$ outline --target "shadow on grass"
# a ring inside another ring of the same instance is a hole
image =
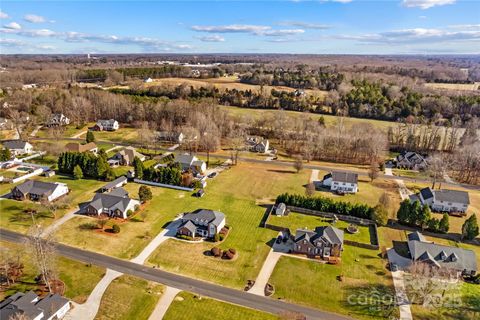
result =
[[[273,169],[269,169],[266,171],[271,172],[285,174],[294,174],[297,172],[292,170],[287,170]]]
[[[344,291],[345,293],[343,297],[342,303],[345,309],[349,311],[349,315],[355,318],[369,316],[373,318],[384,319],[393,319],[398,318],[398,308],[395,303],[395,292],[393,288],[385,285],[379,284],[372,285],[368,284],[369,285],[351,286],[346,286]]]

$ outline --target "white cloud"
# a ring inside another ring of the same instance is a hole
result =
[[[206,36],[201,36],[196,38],[200,40],[200,41],[207,42],[224,42],[225,40],[225,38],[219,35],[208,35]]]
[[[213,26],[200,26],[196,25],[191,27],[192,30],[197,31],[213,33],[251,33],[256,34],[272,29],[268,26],[256,25],[243,25],[233,24],[235,25]]]
[[[2,38],[0,38],[0,44],[1,46],[16,47],[22,45],[24,45],[24,42],[18,39]]]
[[[305,32],[305,31],[301,29],[282,29],[280,30],[269,30],[262,33],[261,34],[261,35],[270,36],[283,36],[301,34]]]
[[[24,16],[24,20],[25,20],[31,23],[42,23],[46,22],[46,19],[43,17],[38,15],[32,14],[28,14]]]
[[[414,8],[417,7],[425,10],[431,8],[435,6],[441,6],[446,5],[453,4],[457,1],[455,0],[403,0],[402,2],[403,6],[410,8]]]
[[[5,25],[4,24],[4,28],[16,30],[18,30],[22,28],[21,25],[15,22],[10,22],[12,23],[9,23]]]
[[[0,19],[8,19],[9,17],[10,16],[6,13],[2,11],[0,11]]]
[[[326,29],[330,29],[331,27],[330,25],[322,24],[311,23],[298,21],[282,21],[284,22],[280,22],[279,25],[286,26],[291,26],[298,27],[306,29],[316,29],[321,30]]]

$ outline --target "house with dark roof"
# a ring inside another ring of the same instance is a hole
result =
[[[33,152],[33,147],[29,142],[21,140],[11,140],[3,142],[3,146],[8,149],[9,149],[12,155],[15,156],[20,155],[29,154]]]
[[[68,194],[69,190],[67,185],[63,183],[55,182],[53,183],[34,180],[28,180],[23,183],[14,187],[11,191],[12,198],[19,200],[29,199],[33,201],[39,201],[45,199],[50,202],[55,200],[64,195]]]
[[[261,153],[267,153],[269,150],[269,140],[261,137],[255,136],[248,136],[246,140],[248,146],[251,151]]]
[[[439,190],[434,190],[428,187],[420,190],[420,192],[416,195],[418,200],[423,204],[427,204],[433,211],[438,212],[461,213],[466,213],[467,210],[470,203],[469,196],[468,192],[464,191],[443,189]]]
[[[358,174],[354,173],[346,172],[334,171],[329,173],[323,177],[322,184],[323,186],[330,187],[330,190],[341,193],[354,193],[358,192]]]
[[[225,225],[225,216],[222,212],[205,209],[198,209],[192,212],[184,214],[181,219],[181,223],[177,229],[177,235],[183,235],[192,237],[196,237],[213,238]]]
[[[88,143],[84,144],[77,143],[71,142],[73,143],[67,143],[65,147],[66,151],[71,152],[81,152],[79,153],[87,152],[91,152],[97,155],[98,149],[97,145],[93,142]]]
[[[99,193],[95,194],[94,198],[83,208],[84,213],[88,215],[94,215],[99,216],[103,214],[113,218],[117,217],[125,219],[128,217],[129,211],[133,212],[141,203],[137,200],[129,198],[127,191],[120,187],[108,193]]]
[[[188,154],[177,154],[174,161],[179,164],[184,171],[188,170],[192,170],[194,173],[198,173],[202,174],[205,173],[206,169],[206,163],[203,161],[199,160],[196,156]]]
[[[135,157],[138,157],[141,161],[145,161],[146,157],[142,154],[136,151],[137,150],[133,147],[125,147],[125,148],[116,153],[114,156],[109,159],[109,160],[118,161],[120,165],[124,165],[127,166],[132,165]]]
[[[343,231],[331,226],[316,227],[313,231],[306,229],[298,229],[293,237],[291,253],[305,254],[310,257],[319,257],[323,258],[334,257],[340,257],[343,247]]]
[[[424,157],[416,152],[405,151],[401,153],[395,158],[397,168],[409,169],[414,170],[422,170],[426,169],[427,165],[428,165]]]
[[[18,292],[0,302],[0,320],[23,319],[45,320],[56,319],[62,319],[71,308],[71,304],[69,300],[57,294],[49,294],[43,298],[41,298],[32,291],[26,293]]]
[[[182,143],[184,139],[184,135],[182,132],[164,131],[156,131],[155,134],[156,139],[160,141],[166,141],[176,143]]]
[[[127,184],[128,181],[126,176],[121,176],[108,183],[101,188],[101,192],[110,192],[115,189],[118,188],[119,188]]]
[[[64,126],[70,124],[70,119],[67,117],[62,113],[55,113],[57,114],[53,114],[49,120],[45,123],[45,127],[53,127]]]
[[[119,129],[119,124],[117,120],[111,119],[107,119],[109,120],[98,120],[92,129],[95,131],[115,131]]]
[[[426,241],[424,236],[418,232],[408,234],[408,240],[406,244],[408,249],[408,253],[400,252],[396,253],[402,256],[405,256],[413,262],[423,262],[437,268],[445,268],[458,273],[458,275],[464,275],[468,276],[475,275],[477,271],[477,261],[474,251],[452,246],[441,245]]]

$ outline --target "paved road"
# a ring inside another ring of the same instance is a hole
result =
[[[280,166],[287,167],[293,167],[294,163],[275,160],[271,161],[267,161],[259,159],[238,157],[239,161],[255,163],[267,163]],[[311,164],[304,164],[304,169],[314,169],[326,171],[339,170],[339,167],[335,167],[323,166]],[[443,182],[442,185],[445,186],[460,186],[469,189],[476,190],[480,190],[480,186],[472,185],[468,184],[454,183]],[[121,146],[133,146],[142,147],[134,143],[124,143],[105,140],[97,141],[98,143],[115,144]],[[433,181],[426,179],[418,179],[402,176],[400,178],[406,181],[425,183],[430,183]],[[361,176],[368,176],[368,172],[361,171],[357,170],[341,168],[342,171],[351,173],[355,173]],[[391,176],[383,174],[379,174],[379,178],[390,179],[398,179],[399,176]],[[214,155],[210,154],[211,157],[219,158],[224,159],[229,159],[232,158],[228,155]],[[58,139],[52,138],[33,138],[30,140],[56,140]],[[65,140],[80,141],[84,141],[84,139],[72,138],[62,138]],[[151,147],[152,150],[164,151],[168,152],[170,150],[163,148],[157,148]],[[206,153],[199,152],[198,155],[206,156]],[[179,154],[184,151],[178,151]]]
[[[119,272],[139,277],[148,280],[158,282],[171,287],[191,292],[223,301],[275,314],[286,311],[292,311],[301,313],[307,316],[308,319],[339,320],[353,319],[348,317],[325,312],[311,308],[285,302],[270,298],[255,295],[239,290],[228,288],[222,286],[156,269],[141,265],[128,261],[60,244],[56,244],[57,251],[60,255],[87,263],[91,263],[100,266]],[[0,229],[0,238],[7,241],[19,243],[24,241],[27,236],[3,229]]]

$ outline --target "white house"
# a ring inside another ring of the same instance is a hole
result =
[[[182,170],[186,170],[190,169],[196,173],[200,173],[201,174],[205,173],[206,169],[206,164],[205,162],[200,160],[196,157],[192,155],[186,154],[177,154],[175,157],[175,163],[179,163],[182,169]]]
[[[36,295],[33,291],[25,292],[27,293],[18,292],[7,298],[0,303],[0,311],[1,319],[24,319],[45,320],[62,319],[71,308],[71,304],[69,300],[57,294],[49,294],[42,298]]]
[[[198,209],[192,212],[184,214],[181,219],[181,223],[177,229],[177,234],[182,235],[193,237],[198,236],[208,238],[213,238],[216,234],[220,232],[225,225],[225,215],[221,212],[205,209]]]
[[[422,170],[426,169],[427,165],[425,158],[421,155],[415,152],[402,152],[401,154],[396,157],[396,165],[398,168],[402,168],[414,170]]]
[[[98,131],[115,131],[119,129],[119,122],[113,119],[109,119],[107,120],[98,120],[94,127],[93,126],[93,130]]]
[[[9,149],[13,156],[28,154],[32,153],[33,151],[33,146],[28,142],[20,140],[12,140],[8,141],[5,141],[3,144],[5,148]]]
[[[56,113],[58,114],[53,114],[51,118],[45,123],[45,126],[48,127],[62,126],[70,124],[70,119],[67,117],[62,113]]]
[[[250,136],[249,138],[248,136],[246,141],[251,151],[261,153],[267,153],[269,149],[269,140],[261,137],[255,136]]]
[[[358,175],[354,173],[334,171],[328,174],[323,177],[322,185],[325,186],[330,187],[330,190],[342,193],[354,193],[358,192]]]
[[[155,133],[156,138],[160,141],[167,141],[175,143],[182,143],[185,137],[183,133],[181,132],[161,131],[159,131]]]
[[[45,199],[51,202],[59,198],[64,195],[68,194],[69,190],[66,184],[57,182],[53,183],[34,180],[28,180],[23,183],[14,187],[11,192],[13,198],[19,200],[29,199],[33,201],[37,201]]]
[[[144,81],[144,83],[149,83],[153,82],[153,78],[152,80],[149,76],[149,78],[145,78]]]
[[[418,198],[422,204],[427,204],[433,211],[442,212],[456,212],[465,213],[467,210],[470,203],[469,198],[468,192],[456,190],[449,190],[445,189],[439,190],[433,190],[429,187],[427,188],[421,189],[418,195]]]

